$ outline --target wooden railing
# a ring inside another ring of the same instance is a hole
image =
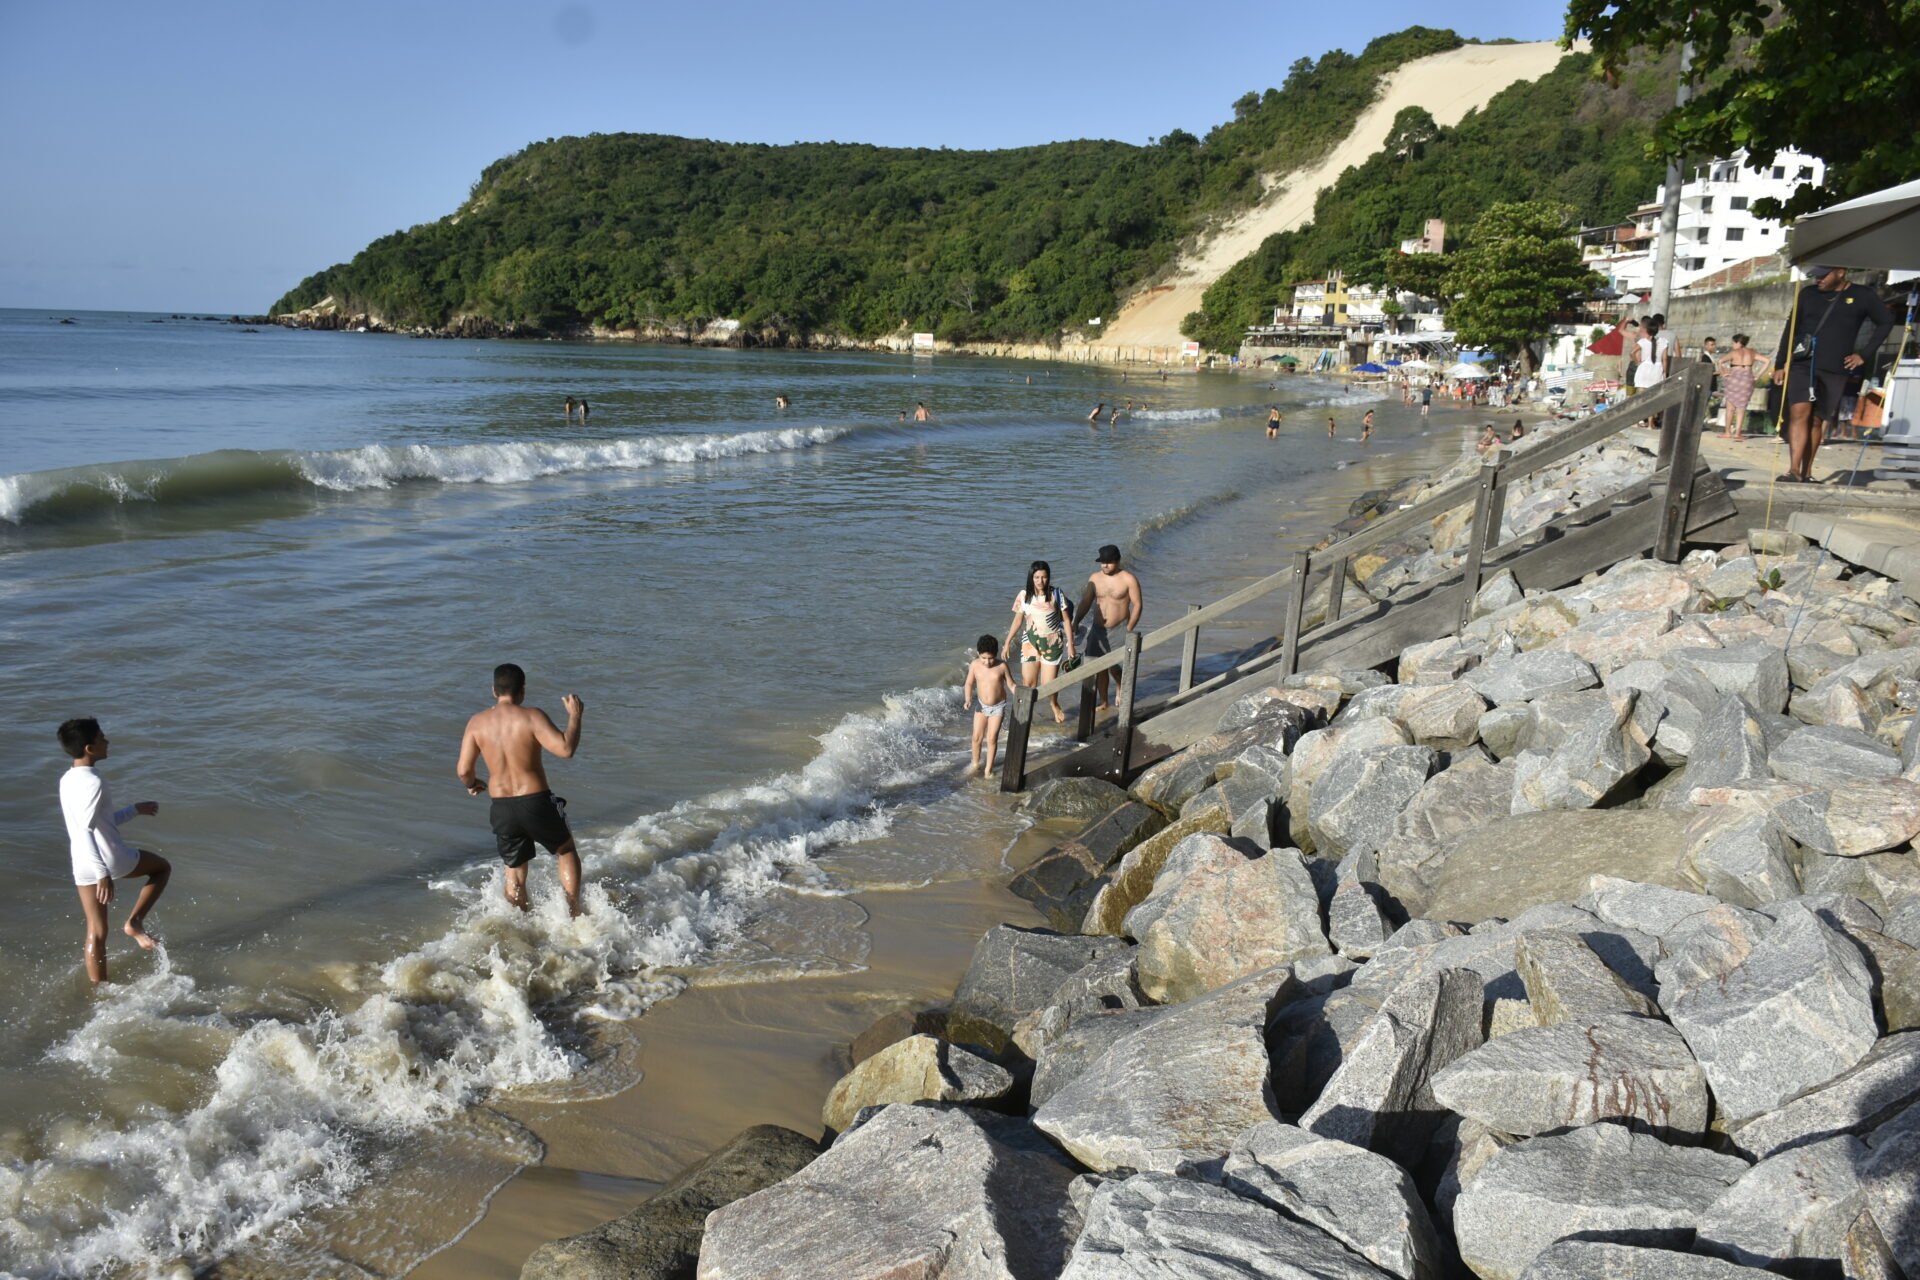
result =
[[[1134,729],[1152,714],[1239,677],[1235,667],[1195,684],[1200,628],[1275,592],[1288,591],[1280,628],[1278,662],[1261,660],[1280,679],[1297,672],[1302,641],[1340,622],[1344,612],[1346,583],[1352,559],[1467,503],[1474,505],[1457,594],[1456,626],[1465,626],[1483,583],[1483,564],[1498,550],[1506,492],[1514,482],[1560,462],[1656,414],[1664,414],[1655,470],[1668,478],[1654,552],[1660,560],[1676,561],[1685,530],[1712,372],[1708,365],[1690,364],[1661,384],[1601,413],[1577,427],[1516,453],[1498,449],[1474,477],[1372,522],[1354,534],[1317,551],[1294,553],[1286,567],[1203,607],[1190,605],[1184,616],[1147,633],[1128,632],[1121,647],[1035,688],[1015,688],[1002,773],[1002,791],[1023,790],[1034,712],[1041,701],[1079,689],[1075,738],[1083,743],[1093,736],[1096,714],[1094,677],[1109,672],[1117,690],[1109,733],[1114,748],[1103,772],[1123,781],[1131,771]],[[1143,654],[1180,641],[1175,692],[1153,713],[1141,714],[1137,695]],[[1327,611],[1313,633],[1301,635],[1306,601],[1316,573],[1329,574]],[[1537,535],[1532,530],[1506,545],[1516,545]]]

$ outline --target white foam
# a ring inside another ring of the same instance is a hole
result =
[[[73,1122],[33,1158],[0,1166],[0,1254],[30,1274],[105,1270],[162,1271],[181,1257],[202,1265],[348,1194],[365,1181],[367,1151],[448,1119],[495,1090],[564,1083],[584,1069],[574,1017],[630,1019],[684,986],[675,969],[706,975],[734,955],[762,981],[856,960],[858,949],[842,937],[817,956],[772,954],[754,922],[798,880],[807,895],[831,896],[808,861],[821,849],[874,838],[890,826],[889,802],[905,789],[949,773],[959,745],[957,692],[941,687],[890,697],[879,712],[849,714],[820,739],[820,751],[801,769],[639,819],[610,839],[582,841],[590,873],[580,919],[570,919],[551,879],[533,880],[534,909],[523,914],[503,902],[499,868],[437,883],[461,904],[450,929],[364,976],[367,998],[356,1008],[296,1021],[269,1017],[235,1031],[207,1096],[187,1112],[149,1117],[121,1130],[104,1121]],[[113,1041],[191,1019],[203,1025],[212,1004],[162,956],[154,973],[97,1005],[89,1019],[51,1052],[108,1073],[140,1067],[115,1055]]]
[[[1215,420],[1223,418],[1223,409],[1217,408],[1197,408],[1156,410],[1146,409],[1129,412],[1128,417],[1144,420],[1173,422]]]

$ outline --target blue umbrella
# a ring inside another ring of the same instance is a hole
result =
[[[1370,361],[1355,367],[1355,372],[1364,373],[1382,373],[1387,372],[1387,368]]]
[[[1397,367],[1404,363],[1402,360],[1396,359],[1389,359],[1384,362],[1384,364],[1389,367]]]

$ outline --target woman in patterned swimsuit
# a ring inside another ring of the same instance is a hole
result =
[[[1721,433],[1721,437],[1737,441],[1743,439],[1748,407],[1754,390],[1756,376],[1766,368],[1767,361],[1748,346],[1749,335],[1734,334],[1733,348],[1719,364],[1723,402],[1724,423],[1727,429]]]
[[[1011,654],[1016,636],[1021,640],[1022,680],[1026,687],[1033,688],[1056,677],[1063,656],[1071,659],[1076,652],[1071,623],[1071,609],[1063,592],[1051,584],[1050,567],[1047,562],[1036,560],[1031,564],[1027,584],[1014,598],[1012,608],[1014,617],[1003,648]],[[1056,695],[1050,701],[1056,723],[1064,722],[1065,714]]]

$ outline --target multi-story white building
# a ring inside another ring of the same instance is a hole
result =
[[[1778,253],[1785,245],[1785,230],[1780,222],[1756,218],[1750,208],[1760,198],[1786,199],[1804,181],[1820,182],[1825,174],[1823,161],[1789,149],[1776,155],[1768,165],[1750,169],[1745,151],[1697,166],[1691,179],[1682,186],[1671,285],[1682,290],[1696,280],[1752,259]],[[1645,294],[1652,289],[1655,248],[1665,193],[1663,184],[1650,202],[1637,208],[1630,223],[1585,234],[1582,254],[1590,267],[1608,276],[1610,286],[1623,293]]]

